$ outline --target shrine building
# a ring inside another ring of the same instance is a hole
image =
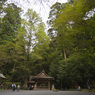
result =
[[[44,70],[36,76],[30,76],[29,82],[28,83],[28,87],[33,87],[33,89],[38,90],[42,90],[47,89],[45,90],[50,90],[50,83],[53,79],[54,81],[54,78],[49,76],[49,75],[46,74]]]

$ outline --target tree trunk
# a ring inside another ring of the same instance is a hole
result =
[[[64,48],[63,52],[64,50],[64,59],[66,59],[66,52]]]
[[[24,86],[23,86],[26,90],[27,88],[27,79],[25,79],[24,82]]]

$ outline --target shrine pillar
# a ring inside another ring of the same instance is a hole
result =
[[[48,88],[50,91],[50,81],[48,81]]]

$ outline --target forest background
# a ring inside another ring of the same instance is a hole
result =
[[[26,84],[28,79],[30,75],[36,75],[42,71],[43,69],[47,72],[46,73],[53,77],[54,77],[54,82],[55,88],[60,89],[65,89],[76,88],[77,85],[79,85],[83,88],[87,88],[87,79],[89,79],[90,80],[93,87],[95,86],[95,4],[94,0],[70,0],[66,3],[58,3],[58,2],[51,6],[51,8],[48,19],[47,24],[48,22],[49,28],[46,35],[45,29],[45,25],[42,21],[38,14],[33,10],[32,9],[28,9],[24,16],[28,19],[23,19],[22,20],[21,15],[23,12],[20,7],[18,7],[13,3],[7,5],[4,3],[8,0],[0,0],[0,72],[4,74],[7,78],[6,82],[19,82],[22,84],[20,85]]]

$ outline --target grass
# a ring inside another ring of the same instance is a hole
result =
[[[5,89],[0,89],[0,91],[3,91]]]
[[[60,90],[63,91],[77,91],[77,89],[67,89],[65,90]],[[88,92],[88,89],[81,89],[81,91],[86,92]],[[95,88],[90,91],[95,92]]]
[[[87,89],[82,89],[82,91],[87,92],[89,90]],[[95,88],[89,91],[95,92]]]
[[[90,90],[86,89],[81,89],[81,91],[86,92],[88,92]],[[67,91],[77,91],[77,89],[70,89]],[[94,92],[95,92],[95,88],[90,91]]]

